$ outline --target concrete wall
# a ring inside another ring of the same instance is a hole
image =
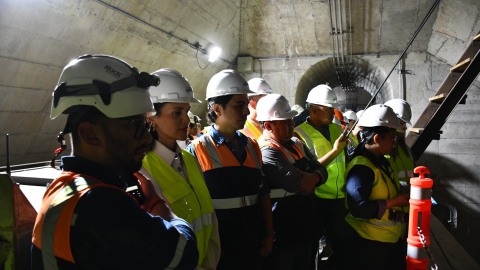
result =
[[[63,68],[69,61],[83,54],[109,54],[122,58],[142,71],[152,72],[165,67],[176,69],[186,77],[192,85],[197,98],[204,100],[206,86],[211,76],[230,66],[220,61],[211,64],[205,69],[199,68],[195,55],[195,50],[149,26],[134,20],[95,1],[83,0],[74,1],[54,0],[1,0],[0,6],[0,166],[6,165],[5,133],[11,133],[11,164],[26,163],[51,159],[54,150],[58,147],[56,136],[64,127],[66,117],[60,117],[53,121],[49,119],[51,96]],[[172,32],[183,39],[187,39],[192,43],[198,42],[204,46],[214,44],[222,48],[221,57],[234,62],[238,51],[239,13],[240,0],[197,0],[131,1],[104,1],[156,27]],[[205,104],[192,105],[193,112],[204,118]],[[202,67],[207,66],[207,57],[199,52],[198,58]]]

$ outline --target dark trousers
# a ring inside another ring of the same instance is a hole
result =
[[[217,270],[243,270],[247,269],[256,270],[261,270],[261,257],[258,249],[254,249],[254,251],[243,251],[227,252],[221,255],[219,263],[217,266]]]
[[[403,240],[399,239],[398,243],[387,243],[365,239],[358,235],[351,242],[347,249],[346,257],[349,259],[346,261],[348,269],[385,270],[383,269],[396,270],[406,270],[406,260],[403,248]]]
[[[264,258],[263,270],[309,270],[310,259],[312,255],[311,250],[312,242],[306,242],[304,243],[300,243],[280,245],[274,245],[271,253],[268,257]]]
[[[327,240],[332,246],[336,264],[338,269],[345,269],[343,263],[350,258],[345,258],[346,248],[350,243],[351,239],[358,235],[354,229],[346,222],[345,218],[348,213],[348,211],[345,206],[345,198],[340,199],[318,199],[318,203],[320,211],[320,214],[324,223]]]

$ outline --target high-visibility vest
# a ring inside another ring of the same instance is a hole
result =
[[[358,139],[356,137],[353,133],[352,131],[349,135],[349,144],[354,147],[357,147],[359,143]]]
[[[143,166],[152,176],[161,189],[163,194],[170,204],[172,210],[176,215],[189,223],[194,231],[197,239],[197,245],[199,253],[199,260],[198,265],[202,265],[207,253],[209,241],[213,226],[213,213],[214,211],[210,195],[195,159],[189,152],[182,150],[182,155],[186,166],[189,183],[175,171],[175,170],[153,151],[149,152],[143,160]]]
[[[222,249],[226,252],[235,252],[241,250],[247,251],[261,245],[259,226],[261,219],[258,201],[258,195],[263,183],[263,174],[261,169],[262,163],[260,150],[256,141],[247,137],[246,158],[242,165],[224,142],[218,146],[210,134],[206,134],[192,142],[195,154],[204,173],[205,181],[211,196],[213,205],[218,221],[220,238]]]
[[[286,148],[282,146],[282,145],[266,136],[263,135],[259,137],[258,141],[260,148],[267,147],[271,147],[280,150],[287,158],[292,165],[298,160],[306,157],[301,141],[294,137],[292,139],[295,143],[293,147],[297,153],[293,153]],[[288,196],[297,195],[296,193],[292,193],[280,188],[270,186],[270,197],[272,200]]]
[[[399,146],[397,147],[398,151],[398,156],[395,157],[395,160],[393,157],[389,156],[388,157],[395,165],[399,181],[403,181],[407,183],[410,183],[410,178],[414,177],[414,172],[413,174],[414,166],[414,162],[411,152],[409,156],[407,156],[407,155],[402,147]]]
[[[396,243],[400,236],[404,227],[404,224],[394,221],[388,220],[389,212],[387,208],[381,218],[382,219],[367,219],[355,218],[349,213],[345,219],[357,232],[361,237],[366,239],[383,242]],[[384,173],[382,169],[377,168],[368,158],[361,156],[356,156],[349,164],[347,168],[346,175],[356,165],[361,165],[366,166],[373,170],[375,176],[371,193],[369,197],[369,201],[380,200],[387,200],[397,197],[399,188],[397,176],[393,172],[391,176]],[[391,207],[394,209],[401,210],[401,207]],[[347,209],[348,207],[348,203],[346,198]]]
[[[328,178],[326,183],[316,188],[315,193],[317,197],[327,199],[340,199],[345,197],[345,155],[343,150],[326,168],[328,173]],[[306,144],[310,151],[314,152],[319,159],[332,150],[335,142],[341,135],[341,130],[339,126],[333,123],[329,125],[330,141],[329,141],[318,131],[306,122],[295,128],[295,131]]]
[[[259,137],[263,134],[263,130],[259,130],[253,123],[250,119],[247,118],[244,128],[241,130],[240,131],[247,136],[253,139],[258,140]]]
[[[402,147],[397,146],[398,151],[398,155],[395,159],[388,155],[386,156],[389,160],[398,176],[398,180],[402,182],[402,181],[409,185],[410,183],[410,178],[414,177],[413,171],[415,167],[413,157],[410,151],[410,157],[406,154]],[[403,211],[409,212],[409,206],[404,206],[406,207],[402,207]]]
[[[73,218],[75,208],[81,197],[95,187],[105,187],[117,189],[131,197],[129,194],[117,187],[103,183],[90,176],[83,175],[72,172],[62,172],[59,178],[55,179],[45,192],[39,212],[37,216],[32,236],[32,243],[41,250],[44,269],[59,269],[57,263],[57,258],[73,263],[75,263],[72,253],[70,243],[70,231],[75,222]]]

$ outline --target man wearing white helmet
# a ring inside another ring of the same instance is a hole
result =
[[[329,242],[331,243],[337,258],[341,258],[344,245],[343,241],[345,234],[345,230],[349,228],[344,219],[347,213],[344,202],[345,194],[344,190],[345,182],[344,174],[345,172],[345,155],[344,150],[347,143],[342,134],[342,130],[334,123],[332,123],[335,113],[334,109],[337,105],[337,98],[333,90],[328,85],[319,85],[310,91],[306,100],[310,115],[304,123],[295,128],[296,135],[303,140],[311,151],[315,153],[320,163],[326,167],[328,172],[328,179],[326,183],[315,189],[315,193],[321,210],[319,214],[325,222],[325,228]]]
[[[62,114],[69,114],[64,133],[71,132],[73,156],[62,158],[63,173],[47,187],[35,225],[32,238],[32,269],[163,269],[167,268],[194,269],[199,258],[194,233],[189,224],[173,214],[165,201],[156,194],[150,182],[140,178],[142,185],[135,185],[126,190],[128,178],[136,182],[133,174],[141,168],[142,160],[152,140],[149,131],[151,126],[146,120],[146,113],[155,113],[147,88],[160,84],[158,77],[142,72],[119,59],[104,55],[85,55],[69,63],[64,69],[54,92],[51,110],[52,120]]]
[[[352,237],[347,246],[348,269],[370,269],[374,270],[393,269],[402,270],[406,268],[405,254],[403,247],[403,241],[400,237],[405,226],[404,213],[400,210],[409,204],[409,195],[401,193],[398,179],[390,161],[384,157],[393,149],[396,139],[396,129],[400,129],[400,124],[392,109],[384,105],[373,105],[365,110],[358,123],[363,129],[359,133],[360,143],[355,150],[353,157],[347,168],[346,177],[347,181],[346,188],[349,214],[345,219],[356,232]]]
[[[239,130],[243,128],[249,112],[247,94],[252,93],[249,89],[247,81],[238,73],[232,70],[223,70],[212,77],[208,84],[206,94],[208,102],[208,110],[207,119],[214,123],[208,130],[206,134],[193,141],[186,150],[196,156],[202,168],[218,220],[222,253],[217,269],[260,269],[261,256],[266,256],[270,253],[273,242],[273,234],[270,199],[268,187],[264,183],[264,176],[262,170],[261,152],[256,141],[242,134]]]
[[[405,100],[399,99],[393,99],[388,101],[384,104],[392,109],[396,114],[402,128],[397,130],[397,135],[398,139],[396,143],[396,147],[392,151],[392,152],[389,156],[391,160],[395,163],[396,170],[398,174],[399,179],[401,182],[402,186],[406,187],[410,181],[410,178],[414,176],[413,171],[416,166],[415,165],[416,161],[405,141],[405,133],[407,129],[406,123],[410,124],[411,117],[411,109],[409,104]]]
[[[292,119],[298,112],[291,109],[288,101],[284,96],[277,94],[272,94],[261,99],[258,103],[257,120],[261,122],[264,129],[263,134],[258,140],[262,153],[263,166],[270,189],[270,196],[273,207],[273,225],[276,233],[274,245],[271,255],[264,260],[268,269],[285,269],[308,270],[312,259],[316,255],[312,250],[313,241],[319,238],[322,232],[319,218],[317,214],[314,189],[324,183],[328,177],[325,167],[319,163],[316,156],[296,138],[292,137],[294,132],[294,123]]]
[[[218,232],[218,224],[214,211],[210,195],[197,160],[188,152],[180,148],[176,141],[184,141],[187,137],[187,126],[191,124],[190,113],[191,103],[201,103],[201,101],[195,98],[193,90],[188,81],[176,70],[163,68],[151,74],[159,77],[161,81],[160,85],[150,87],[149,91],[153,101],[156,114],[149,117],[149,121],[153,123],[151,132],[154,142],[151,149],[143,160],[143,166],[140,172],[152,180],[157,195],[165,197],[174,213],[191,224],[196,236],[199,259],[197,269],[216,269],[220,254],[220,242]],[[197,117],[192,114],[195,122]]]
[[[249,102],[248,107],[250,112],[247,118],[245,125],[241,131],[244,134],[253,139],[257,140],[261,135],[263,131],[260,123],[256,120],[257,114],[257,104],[259,100],[267,95],[272,94],[272,90],[270,86],[264,79],[260,78],[253,78],[248,81],[249,89],[255,93],[248,93]]]
[[[348,124],[346,127],[346,129],[350,130],[354,124],[357,119],[355,112],[351,111],[346,111],[344,114],[344,118]],[[358,144],[358,140],[354,134],[354,132],[352,131],[349,136],[348,141],[347,151],[349,155],[350,155]]]

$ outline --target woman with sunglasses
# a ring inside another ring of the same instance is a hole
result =
[[[401,219],[401,207],[408,205],[409,195],[400,193],[398,178],[391,163],[385,156],[390,153],[395,144],[396,138],[396,130],[400,128],[400,123],[392,109],[384,105],[374,105],[364,112],[358,123],[364,129],[359,132],[360,142],[353,154],[352,159],[347,168],[346,173],[347,206],[349,210],[346,220],[357,233],[350,242],[347,257],[351,259],[349,268],[360,269],[406,269],[405,257],[400,237],[405,226]]]
[[[179,147],[177,141],[185,141],[187,137],[187,130],[190,123],[188,113],[190,109],[190,103],[202,103],[194,97],[192,88],[186,79],[178,72],[172,69],[160,69],[152,74],[160,77],[160,86],[150,88],[150,94],[157,114],[148,118],[152,125],[151,135],[154,139],[152,147],[143,160],[143,167],[140,172],[152,181],[156,193],[167,200],[173,212],[179,217],[187,221],[192,227],[196,235],[199,258],[197,269],[215,269],[220,256],[220,246],[217,221],[214,211],[212,201],[197,160],[189,153]]]

